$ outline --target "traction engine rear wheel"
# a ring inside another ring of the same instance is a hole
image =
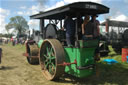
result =
[[[42,68],[44,77],[48,80],[54,80],[62,75],[64,72],[65,67],[63,66],[58,65],[58,64],[62,64],[64,62],[65,58],[64,54],[64,50],[61,44],[58,40],[54,39],[46,39],[42,44],[40,50],[40,55],[39,59],[41,67]]]
[[[27,48],[27,54],[28,52],[27,60],[29,64],[35,65],[39,64],[39,60],[38,55],[39,51],[38,53],[38,49],[37,45],[33,44],[34,45],[28,45]]]

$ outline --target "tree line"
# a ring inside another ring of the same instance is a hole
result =
[[[4,34],[0,33],[0,37],[5,37],[10,38],[15,35],[13,34]]]

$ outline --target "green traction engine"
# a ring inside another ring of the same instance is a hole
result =
[[[75,76],[80,78],[95,74],[95,68],[96,70],[94,55],[95,57],[95,51],[99,41],[96,39],[86,40],[86,41],[79,37],[78,29],[79,17],[78,19],[79,16],[83,17],[86,13],[86,15],[100,14],[107,13],[109,12],[109,8],[100,4],[95,3],[91,2],[78,2],[70,4],[45,12],[41,12],[38,14],[30,16],[31,19],[40,19],[40,32],[38,40],[37,40],[33,38],[33,40],[28,40],[26,43],[26,53],[24,54],[27,58],[28,63],[32,64],[40,64],[43,74],[44,77],[49,80],[54,80],[58,78],[64,74],[65,73]],[[70,13],[73,18],[76,19],[76,26],[75,41],[75,45],[73,46],[67,46],[66,44],[65,31],[59,30],[59,28],[62,28],[63,24],[64,17],[66,13]],[[47,21],[44,20],[49,20],[49,24]],[[47,25],[45,24],[48,23]]]

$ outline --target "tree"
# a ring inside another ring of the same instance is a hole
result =
[[[7,24],[5,27],[6,30],[9,35],[9,29],[13,28],[12,27],[11,24]]]
[[[29,27],[26,20],[21,16],[14,16],[16,17],[11,17],[10,20],[10,22],[5,26],[8,33],[10,29],[13,29],[18,32],[18,35],[24,34],[29,28]]]

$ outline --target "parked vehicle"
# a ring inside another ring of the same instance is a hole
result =
[[[108,45],[112,45],[112,46],[116,52],[121,53],[121,49],[124,48],[128,48],[128,22],[120,21],[110,20],[108,19],[100,25],[105,26],[106,30],[106,35],[104,35],[104,40],[107,44],[108,42]]]

